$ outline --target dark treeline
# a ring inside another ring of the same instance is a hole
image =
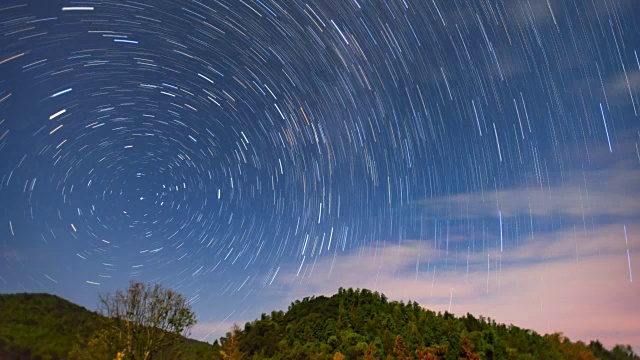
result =
[[[214,360],[251,360],[272,359],[295,360],[322,360],[363,359],[368,360],[495,359],[640,359],[629,346],[618,345],[611,350],[606,350],[600,342],[594,340],[588,345],[582,342],[573,342],[561,334],[541,335],[533,331],[510,325],[499,324],[490,318],[476,317],[470,314],[459,318],[449,313],[437,313],[424,309],[415,302],[402,302],[390,301],[383,295],[367,290],[342,289],[330,298],[322,296],[308,298],[292,303],[286,312],[274,311],[269,315],[263,313],[260,319],[246,324],[243,330],[236,328],[214,344]]]

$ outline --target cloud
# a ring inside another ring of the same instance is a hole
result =
[[[507,4],[505,10],[507,15],[506,20],[513,23],[526,24],[530,23],[537,25],[553,24],[555,13],[559,11],[559,5],[556,1],[536,0],[530,1],[512,1]]]
[[[430,241],[407,241],[400,244],[375,243],[346,253],[319,259],[314,263],[307,264],[299,276],[293,271],[277,280],[289,286],[290,299],[320,294],[331,295],[340,287],[366,288],[384,293],[391,299],[417,301],[423,306],[436,311],[450,310],[458,315],[469,313],[491,317],[497,321],[533,329],[541,333],[562,332],[573,340],[589,341],[598,338],[609,347],[618,342],[640,346],[640,308],[636,305],[640,294],[638,282],[630,282],[625,240],[622,225],[616,224],[597,228],[587,236],[581,235],[578,239],[571,231],[556,233],[552,239],[529,239],[520,246],[502,254],[497,248],[485,253],[473,253],[469,255],[470,271],[466,271],[466,250],[464,265],[443,264],[443,252],[434,250]],[[640,226],[627,226],[631,248],[631,263],[640,265]]]
[[[608,102],[618,105],[623,104],[632,104],[632,94],[636,97],[637,90],[640,88],[640,69],[635,69],[626,72],[626,74],[622,73],[609,77],[604,85],[604,86]]]
[[[603,169],[586,172],[578,171],[568,172],[562,184],[545,187],[524,187],[493,191],[461,194],[425,200],[418,202],[426,215],[449,216],[460,219],[467,219],[487,217],[497,217],[499,210],[505,217],[521,215],[548,217],[555,214],[560,214],[581,217],[597,216],[626,217],[640,215],[640,180],[640,168],[629,161],[620,161]]]
[[[605,2],[591,2],[583,4],[580,3],[574,4],[577,8],[569,8],[566,3],[558,0],[513,0],[505,4],[505,20],[510,23],[523,24],[529,24],[537,27],[542,26],[556,26],[555,23],[564,23],[568,13],[573,13],[578,12],[585,18],[593,19],[602,16],[610,16],[610,13],[614,10],[609,8],[609,3]],[[620,0],[615,5],[615,11],[632,11],[635,5],[633,0]]]

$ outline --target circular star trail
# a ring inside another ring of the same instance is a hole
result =
[[[529,242],[567,231],[593,233],[602,224],[625,222],[631,230],[626,251],[636,245],[638,210],[636,206],[594,214],[594,209],[637,199],[638,186],[609,175],[616,169],[637,174],[640,111],[639,6],[633,1],[395,1],[145,0],[136,1],[4,2],[0,9],[0,240],[4,255],[0,278],[7,288],[20,290],[118,287],[131,278],[160,281],[186,289],[197,298],[206,293],[248,294],[274,285],[291,276],[303,282],[328,261],[332,272],[341,255],[360,251],[356,258],[374,261],[378,253],[361,250],[413,244],[431,251],[429,259],[409,254],[416,267],[402,271],[435,279],[439,271],[493,273],[522,259],[514,254]],[[624,247],[624,236],[614,242]]]

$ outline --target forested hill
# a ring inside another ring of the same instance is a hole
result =
[[[427,310],[413,302],[406,303],[390,301],[383,295],[367,290],[340,289],[337,295],[306,298],[291,304],[287,312],[275,311],[269,315],[263,314],[261,318],[229,333],[213,345],[220,350],[214,352],[218,359],[231,360],[248,359],[334,360],[348,359],[383,360],[482,359],[640,359],[629,346],[617,346],[611,350],[605,349],[599,341],[593,341],[588,345],[582,342],[573,342],[559,334],[541,335],[533,331],[510,325],[499,324],[489,318],[478,317],[468,314],[464,317],[458,317],[446,312],[442,314]]]
[[[51,294],[25,294],[6,294],[0,295],[0,359],[28,359],[37,358],[60,359],[65,358],[72,346],[77,340],[76,334],[92,334],[96,329],[99,315],[71,302]]]
[[[44,360],[69,359],[74,345],[86,343],[91,336],[100,328],[103,317],[80,306],[54,295],[48,294],[0,294],[0,360]],[[185,339],[184,359],[210,359],[213,350],[210,344],[200,342],[190,339]]]

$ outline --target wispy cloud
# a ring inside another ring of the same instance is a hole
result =
[[[600,2],[578,3],[570,4],[557,0],[515,0],[505,3],[505,11],[506,15],[505,20],[511,23],[527,24],[537,26],[557,26],[554,24],[564,22],[569,13],[576,12],[576,8],[571,8],[571,5],[575,6],[579,6],[581,12],[588,18],[594,18],[602,16],[610,16],[612,11],[631,11],[636,4],[633,0],[621,0],[613,4],[604,1]]]
[[[630,161],[621,161],[600,170],[589,171],[588,175],[581,171],[566,172],[563,183],[552,186],[538,187],[524,187],[501,190],[462,194],[425,200],[420,203],[426,214],[442,215],[465,219],[494,216],[500,211],[503,216],[531,215],[547,217],[556,214],[575,216],[602,216],[625,217],[640,215],[640,168]]]
[[[633,68],[628,70],[626,73],[622,73],[609,77],[604,85],[608,103],[617,105],[624,103],[631,104],[637,96],[637,92],[640,88],[640,69],[633,65]],[[636,102],[636,107],[639,107]]]

